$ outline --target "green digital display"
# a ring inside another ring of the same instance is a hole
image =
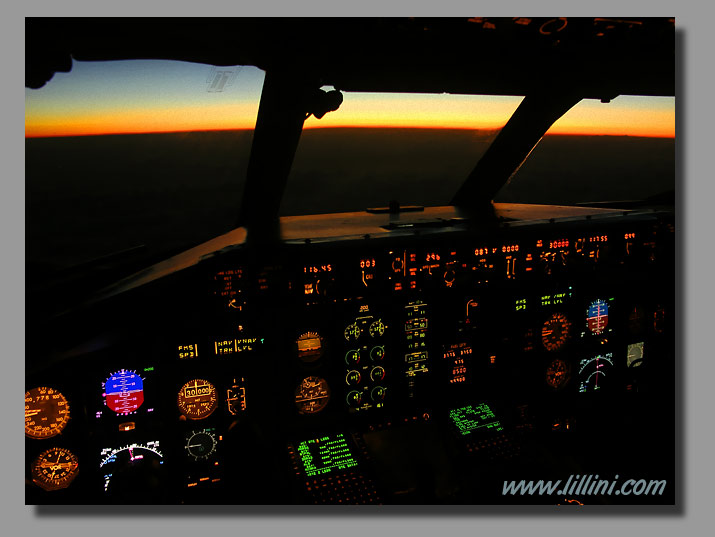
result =
[[[334,436],[326,436],[319,438],[300,442],[297,447],[297,451],[307,477],[318,475],[326,474],[333,471],[346,469],[352,467],[356,467],[358,463],[351,451],[345,436],[342,433]]]
[[[451,410],[449,416],[457,429],[461,435],[468,435],[476,431],[490,431],[494,432],[503,430],[503,427],[490,408],[485,402],[477,405],[471,405]]]

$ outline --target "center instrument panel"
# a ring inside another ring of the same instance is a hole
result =
[[[26,503],[209,503],[213,504],[378,503],[558,503],[559,497],[502,497],[503,479],[555,479],[575,474],[629,471],[638,477],[671,478],[674,465],[674,231],[671,217],[649,213],[606,218],[498,227],[487,232],[409,229],[398,235],[290,242],[269,249],[239,248],[217,253],[192,267],[84,310],[56,332],[86,333],[79,351],[26,374]],[[668,496],[643,501],[673,502]],[[617,502],[615,497],[587,501]]]

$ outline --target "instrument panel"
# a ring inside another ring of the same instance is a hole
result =
[[[672,414],[673,328],[673,225],[665,218],[648,215],[601,221],[502,227],[487,234],[465,231],[291,243],[260,253],[225,252],[150,288],[116,298],[106,310],[126,323],[110,344],[76,359],[70,370],[56,367],[27,377],[25,408],[28,503],[436,503],[489,502],[495,499],[468,479],[532,465],[566,433],[572,440],[563,466],[585,464],[595,449],[626,441],[640,447],[646,438],[637,438],[653,419],[642,407],[653,397]],[[453,480],[442,490],[403,465],[412,460],[429,461],[427,474]],[[632,428],[634,410],[641,422]],[[646,440],[659,441],[651,430]]]

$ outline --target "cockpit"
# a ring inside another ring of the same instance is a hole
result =
[[[260,100],[246,145],[245,179],[231,229],[146,263],[129,263],[103,272],[107,259],[82,267],[81,279],[64,272],[28,279],[27,296],[60,296],[47,311],[28,311],[25,383],[25,498],[27,504],[439,504],[674,503],[675,237],[674,204],[669,194],[632,199],[560,199],[543,171],[525,169],[537,157],[557,167],[586,157],[567,153],[571,137],[546,156],[539,152],[551,127],[581,102],[616,103],[620,95],[673,98],[674,23],[670,19],[476,19],[172,20],[28,20],[27,91],[34,92],[83,62],[116,62],[149,59],[189,62],[210,70],[209,88],[232,84],[230,65],[263,70]],[[307,122],[339,117],[351,94],[389,94],[387,109],[412,95],[518,96],[498,127],[481,140],[477,131],[460,135],[461,144],[481,146],[469,167],[435,164],[464,175],[430,187],[395,164],[370,184],[375,157],[354,184],[366,184],[364,197],[342,193],[343,150],[359,156],[392,143],[411,147],[402,164],[435,149],[435,135],[364,129],[352,138],[340,129],[309,131]],[[657,137],[639,153],[645,161],[671,162],[673,147]],[[577,194],[589,191],[592,172],[562,175]],[[28,137],[28,166],[54,155]],[[292,214],[281,214],[284,195],[301,179]],[[629,137],[586,136],[580,143],[634,143]],[[660,165],[652,169],[674,191],[674,170]],[[520,172],[545,189],[519,192]],[[312,151],[337,139],[348,142],[314,157]],[[546,480],[555,486],[536,493],[523,488]],[[642,181],[643,167],[626,168],[633,182]],[[400,188],[381,191],[390,173]],[[128,147],[121,136],[107,137],[113,147]],[[193,40],[178,38],[190,23]],[[295,177],[308,160],[315,169]],[[349,209],[353,196],[366,206]]]

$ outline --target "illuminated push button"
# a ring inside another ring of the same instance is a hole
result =
[[[376,402],[380,402],[384,400],[386,392],[386,388],[385,388],[381,386],[377,386],[372,389],[371,394],[371,399]]]
[[[347,404],[351,407],[355,407],[359,406],[362,402],[362,393],[358,391],[354,390],[349,392],[346,398]]]
[[[356,366],[360,361],[360,350],[349,350],[345,356],[345,361],[348,366]]]
[[[382,361],[385,355],[385,352],[384,347],[380,346],[376,346],[371,349],[370,353],[370,357],[372,361]]]
[[[384,379],[385,377],[385,371],[383,367],[378,366],[373,368],[370,374],[370,376],[373,381],[379,381]]]
[[[347,373],[346,378],[346,384],[350,386],[354,386],[359,384],[361,380],[361,375],[359,371],[356,370],[352,370]]]

